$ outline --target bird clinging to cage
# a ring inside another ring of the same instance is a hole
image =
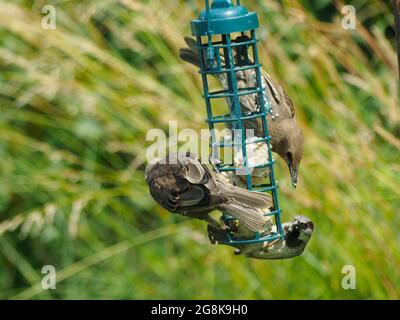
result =
[[[266,220],[264,216],[264,212],[268,212],[272,203],[271,196],[265,193],[253,192],[231,185],[228,181],[221,173],[215,172],[206,165],[201,163],[197,156],[191,153],[174,153],[158,161],[154,164],[150,164],[146,167],[145,176],[151,194],[154,200],[170,212],[178,213],[190,217],[205,220],[215,227],[220,229],[220,224],[208,215],[210,212],[216,209],[222,211],[236,219],[247,229],[256,232],[265,229]]]
[[[295,117],[295,109],[292,101],[286,92],[279,84],[274,81],[268,73],[262,70],[262,81],[265,88],[263,95],[265,102],[269,102],[270,106],[268,117],[268,127],[271,138],[272,151],[276,152],[287,164],[290,172],[292,184],[296,188],[299,167],[303,154],[304,140],[302,131]],[[185,37],[185,41],[189,47],[180,49],[179,55],[181,59],[194,65],[200,68],[200,58],[198,53],[196,41],[189,37]],[[239,96],[240,107],[243,114],[248,114],[260,112],[260,104],[257,93],[244,95]],[[255,70],[250,68],[244,70],[236,71],[237,85],[239,90],[248,88],[252,88],[256,86],[256,78]],[[247,46],[236,46],[235,65],[240,66],[252,65],[253,63],[248,56]],[[260,118],[246,120],[244,123],[245,129],[253,129],[256,137],[264,137],[262,122]],[[219,73],[215,75],[221,83],[224,89],[228,89],[227,80],[225,73]],[[234,41],[239,42],[244,42],[248,40],[247,36],[240,36]]]
[[[264,259],[285,259],[294,257],[300,255],[304,250],[311,237],[314,227],[313,222],[308,218],[304,216],[296,216],[292,222],[284,223],[283,227],[285,235],[284,239],[279,238],[271,242],[267,241],[263,242],[243,243],[238,243],[236,242],[230,243],[226,241],[228,235],[228,231],[208,224],[208,233],[211,244],[225,244],[236,248],[235,253],[237,255],[242,254],[249,258]],[[236,233],[241,239],[248,238],[249,235],[245,235],[248,231],[242,231],[238,230]]]

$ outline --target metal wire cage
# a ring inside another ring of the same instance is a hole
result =
[[[230,0],[214,0],[210,6],[210,0],[205,0],[206,9],[200,12],[199,18],[191,21],[192,33],[196,38],[198,54],[200,58],[200,73],[202,78],[207,114],[207,120],[211,134],[212,158],[219,158],[219,149],[230,147],[242,152],[243,161],[241,166],[223,163],[216,164],[220,172],[244,172],[246,188],[250,190],[261,192],[270,192],[273,200],[273,207],[264,214],[275,218],[276,231],[265,233],[257,232],[253,239],[240,239],[230,232],[226,240],[226,244],[246,244],[272,241],[284,237],[284,233],[281,221],[281,210],[279,206],[278,191],[278,185],[275,177],[274,166],[275,162],[272,155],[267,115],[272,112],[269,102],[265,94],[266,87],[262,79],[261,68],[258,57],[256,31],[259,25],[257,14],[249,11],[237,0],[236,5]],[[247,154],[247,145],[253,143],[264,143],[267,150],[268,157],[265,162],[250,166]],[[239,139],[235,139],[233,143],[221,143],[214,134],[216,125],[224,124],[240,134]],[[246,121],[257,121],[261,120],[262,126],[262,134],[255,139],[247,140]],[[246,70],[252,70],[254,78],[251,86],[238,88],[238,73]],[[226,99],[230,109],[229,113],[222,115],[215,115],[213,108],[213,100],[222,98]],[[268,181],[261,183],[254,183],[251,171],[260,168],[268,168]],[[209,76],[216,76],[227,80],[222,90],[210,90]],[[241,102],[247,96],[253,97],[257,104],[257,109],[249,112],[241,107]],[[227,222],[233,218],[224,213],[222,218]]]

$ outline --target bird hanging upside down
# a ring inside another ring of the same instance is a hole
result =
[[[304,250],[311,236],[314,229],[314,224],[309,218],[302,216],[296,216],[293,222],[283,224],[285,239],[280,239],[270,242],[265,242],[246,244],[230,244],[226,243],[227,235],[228,231],[208,224],[208,231],[210,242],[213,244],[223,244],[235,247],[236,249],[235,254],[237,255],[242,254],[249,258],[264,259],[285,259],[294,257],[300,255]],[[242,234],[239,230],[236,236],[243,238]]]
[[[304,141],[302,131],[295,118],[295,111],[293,103],[284,89],[270,77],[268,73],[263,70],[261,71],[262,82],[265,87],[264,100],[269,102],[271,108],[268,117],[268,129],[271,139],[272,151],[277,153],[285,162],[288,166],[291,177],[292,185],[296,188],[299,166],[303,155]],[[180,49],[179,55],[181,59],[194,65],[200,68],[200,61],[196,41],[189,37],[185,37],[185,41],[188,47]],[[260,111],[260,102],[257,94],[239,95],[239,101],[242,114],[256,113]],[[255,69],[236,71],[237,86],[239,90],[243,89],[257,87]],[[256,137],[264,137],[263,125],[261,118],[243,121],[245,129],[253,129]],[[253,63],[244,52],[247,48],[244,46],[236,46],[235,65],[238,66],[253,65]],[[221,73],[216,75],[225,90],[229,89],[226,73]],[[250,39],[247,37],[238,37],[234,42],[243,42]],[[223,56],[221,57],[222,64],[224,62]]]
[[[243,227],[254,232],[264,230],[268,221],[263,214],[270,211],[272,200],[270,194],[249,191],[232,185],[221,173],[215,172],[206,165],[201,163],[196,155],[189,153],[174,153],[159,161],[146,167],[145,176],[151,194],[154,200],[170,212],[177,213],[190,217],[204,220],[217,228],[221,228],[220,224],[208,214],[214,210],[220,210],[238,220]]]

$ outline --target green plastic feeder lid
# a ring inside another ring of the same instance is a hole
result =
[[[234,6],[231,0],[214,0],[209,11],[203,9],[201,12],[198,19],[193,20],[191,24],[192,28],[192,34],[195,36],[204,36],[210,34],[210,35],[225,34],[237,32],[241,32],[251,30],[258,28],[259,24],[257,14],[254,12],[249,12],[244,6]],[[207,17],[209,21],[208,24]]]

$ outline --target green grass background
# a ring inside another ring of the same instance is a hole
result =
[[[398,299],[400,280],[400,214],[400,114],[397,96],[397,65],[394,45],[387,27],[393,23],[390,1],[352,0],[358,14],[356,30],[344,30],[340,25],[342,1],[243,0],[244,5],[259,13],[262,26],[259,31],[261,60],[268,71],[283,84],[296,104],[298,118],[305,133],[306,144],[297,191],[290,188],[287,169],[280,161],[277,167],[285,222],[297,214],[308,215],[317,227],[305,253],[292,260],[262,261],[234,256],[231,248],[209,245],[204,224],[164,212],[149,196],[143,177],[147,131],[152,128],[168,129],[168,120],[178,120],[178,128],[206,128],[201,82],[196,69],[177,59],[178,49],[184,45],[182,36],[190,33],[189,23],[204,1],[150,0],[54,1],[0,0],[0,299],[47,299],[97,298],[126,299],[316,299]],[[57,30],[41,29],[41,7],[48,3],[57,8]],[[57,290],[41,290],[42,265],[54,265],[57,270]],[[342,266],[351,264],[356,268],[357,290],[342,290]]]

